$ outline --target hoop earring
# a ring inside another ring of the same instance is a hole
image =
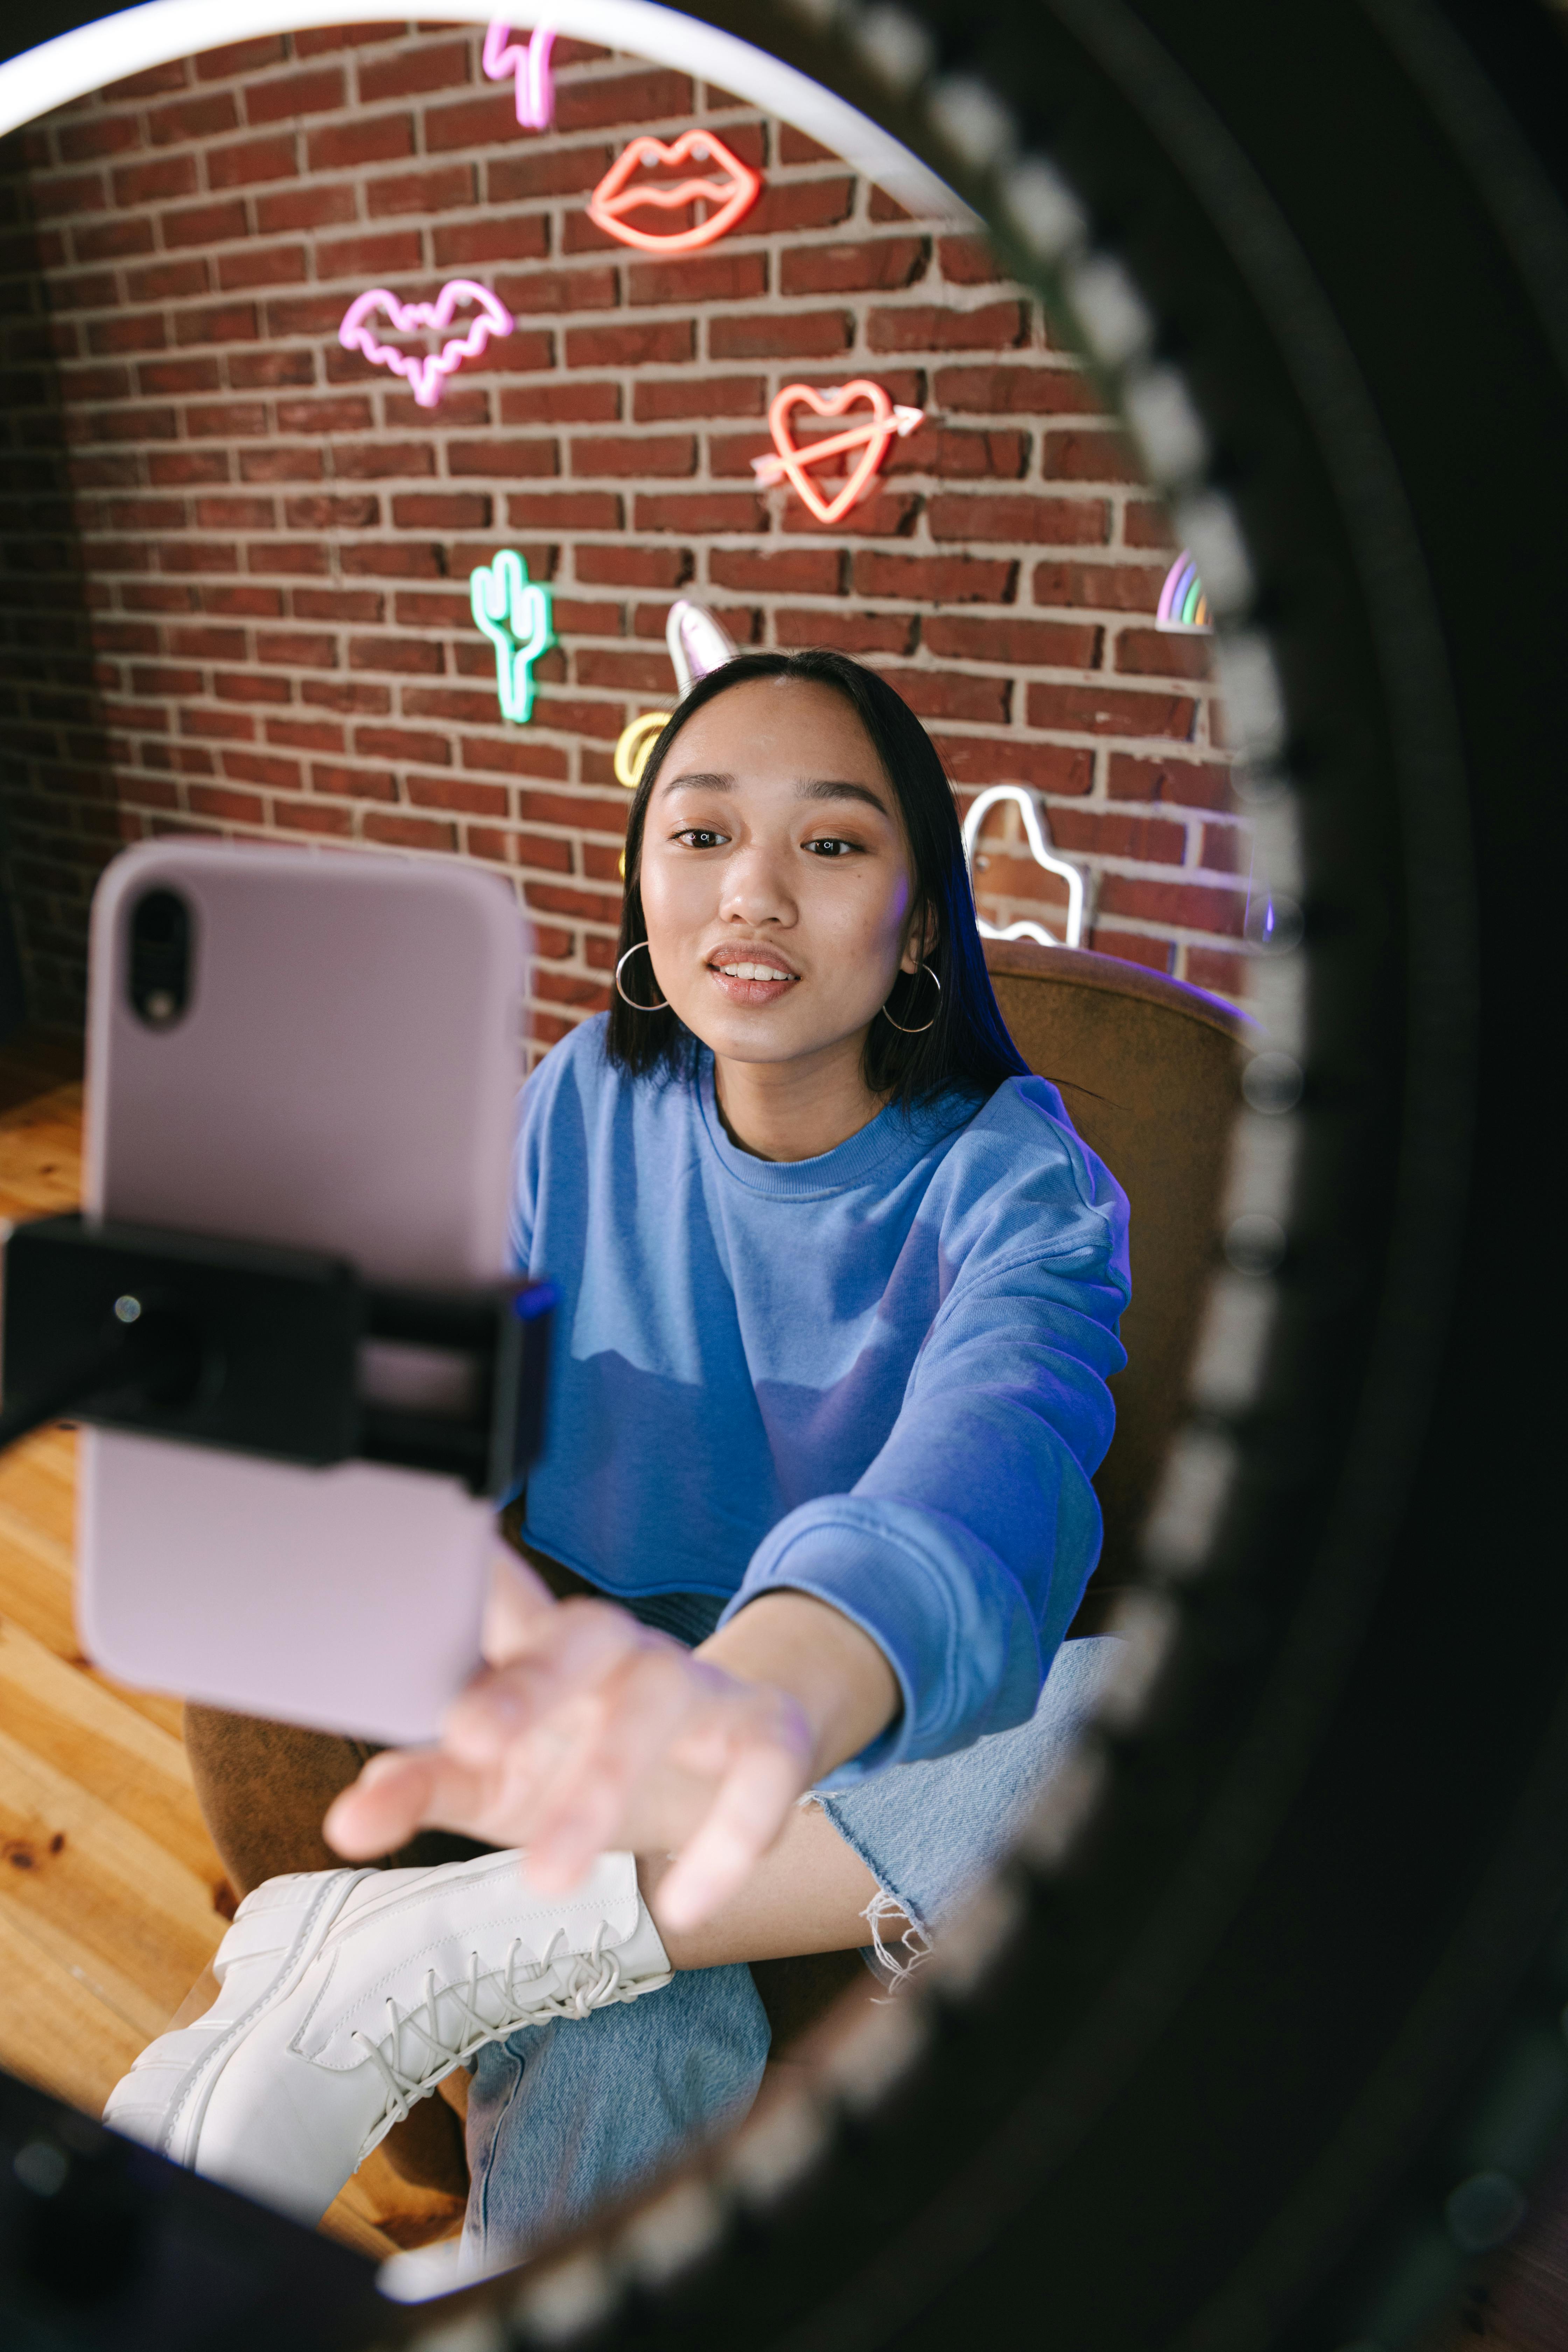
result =
[[[620,958],[615,969],[614,983],[617,992],[631,1009],[648,1013],[668,1008],[667,1000],[662,1000],[652,1005],[639,1004],[628,996],[621,982],[621,971],[630,957],[650,944],[646,940],[636,943]]]
[[[923,1034],[934,1025],[937,1015],[934,1011],[930,1021],[917,1027],[909,1028],[893,1021],[884,1003],[880,1010],[881,1013],[900,1034]],[[934,971],[927,961],[919,968],[931,979],[940,997],[942,984]]]

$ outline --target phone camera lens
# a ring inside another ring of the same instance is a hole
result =
[[[192,923],[188,906],[176,893],[163,887],[147,892],[133,907],[131,921],[130,993],[134,1011],[150,1027],[167,1028],[185,1011],[190,987]]]

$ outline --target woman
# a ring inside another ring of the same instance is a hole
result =
[[[376,1757],[328,1813],[328,1840],[343,1855],[381,1856],[431,1825],[528,1855],[390,1874],[275,1880],[241,1908],[223,1997],[199,2026],[154,2044],[110,2102],[110,2119],[282,2201],[303,2160],[286,2107],[341,2179],[363,2143],[455,2063],[470,2059],[468,2251],[479,2261],[513,2258],[750,2103],[767,2053],[767,2028],[746,1962],[868,1945],[894,1977],[1003,1846],[1104,1669],[1106,1644],[1073,1643],[1041,1694],[1100,1545],[1091,1475],[1109,1443],[1127,1280],[1125,1200],[1007,1039],[984,969],[953,800],[928,737],[890,688],[841,655],[742,656],[693,688],[653,749],[627,825],[626,902],[613,1011],[558,1045],[524,1089],[517,1176],[518,1261],[562,1287],[547,1443],[526,1491],[523,1539],[541,1573],[505,1572],[487,1642],[488,1667],[456,1706],[438,1750]],[[226,2113],[225,2151],[177,2137],[171,2115]],[[340,2104],[329,2130],[311,2084],[281,2085],[308,2059]]]

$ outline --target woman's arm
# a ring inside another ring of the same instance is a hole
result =
[[[451,1710],[439,1748],[377,1756],[327,1816],[328,1838],[345,1855],[368,1858],[403,1843],[421,1825],[446,1827],[500,1846],[528,1846],[531,1874],[542,1891],[566,1891],[605,1848],[680,1856],[660,1886],[660,1916],[674,1929],[700,1925],[738,1890],[811,1785],[883,1731],[900,1708],[899,1684],[877,1643],[833,1606],[806,1595],[775,1591],[741,1612],[693,1654],[605,1601],[553,1601],[539,1579],[509,1556],[498,1561],[496,1593],[485,1635],[489,1664]]]

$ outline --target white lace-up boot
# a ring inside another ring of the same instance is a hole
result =
[[[412,2105],[481,2047],[523,2026],[629,2000],[668,1983],[671,1967],[638,1891],[632,1855],[602,1854],[588,1878],[566,1897],[544,1897],[531,1890],[516,1851],[427,1870],[337,1870],[272,1879],[241,1903],[214,1962],[221,1994],[204,2018],[154,2040],[109,2096],[104,2122],[177,2162],[313,2225],[365,2156]]]

